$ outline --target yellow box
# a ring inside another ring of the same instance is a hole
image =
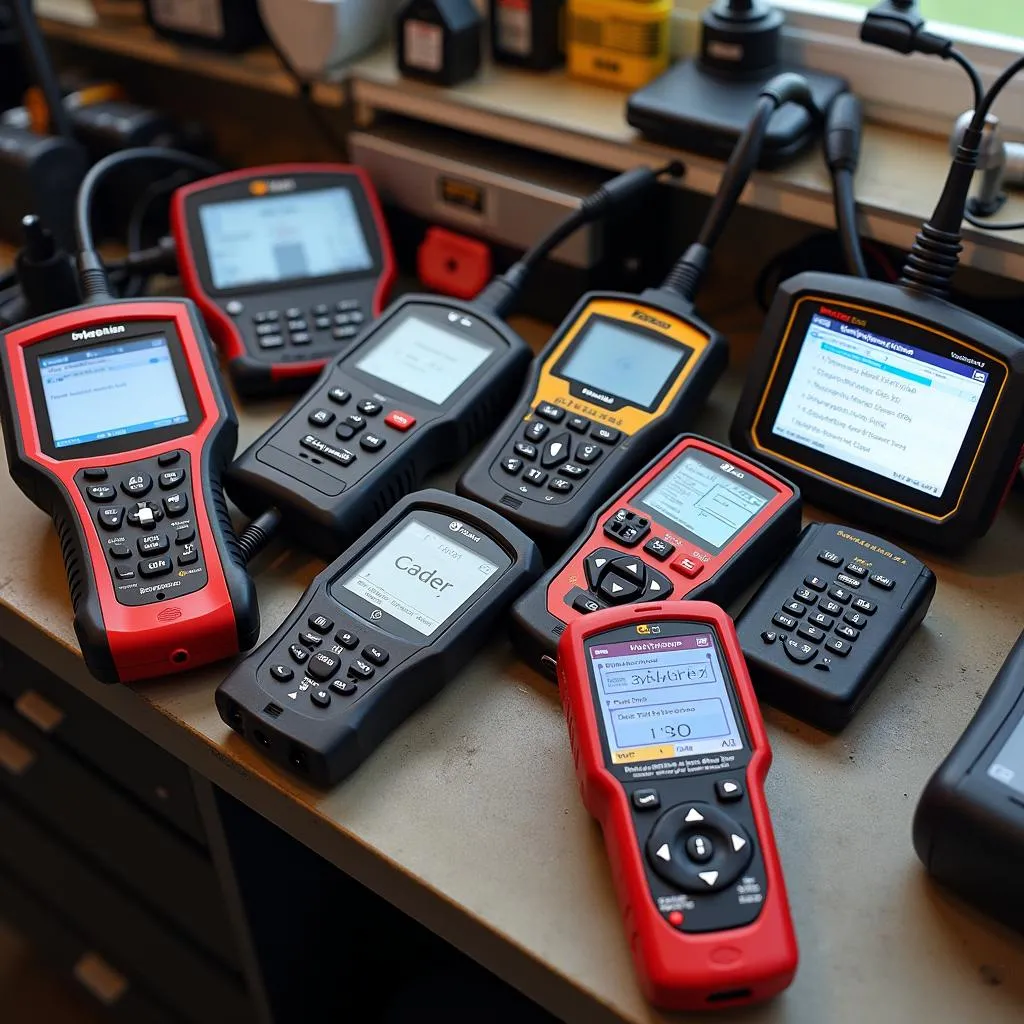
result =
[[[639,88],[667,69],[669,58],[670,19],[674,0],[569,0],[567,24],[567,65],[571,75],[631,90]]]

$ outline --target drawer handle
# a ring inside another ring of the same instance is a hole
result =
[[[73,967],[73,977],[97,999],[106,1006],[112,1006],[124,996],[129,987],[128,979],[99,955],[93,952],[85,953]]]
[[[0,730],[0,766],[7,770],[11,775],[21,776],[34,764],[37,759],[36,753],[6,732]]]
[[[14,706],[19,714],[45,733],[51,733],[62,723],[65,717],[65,712],[59,707],[46,698],[32,690],[26,690],[17,699]]]

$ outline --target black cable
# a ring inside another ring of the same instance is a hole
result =
[[[267,33],[267,40],[270,47],[295,85],[299,96],[311,120],[323,136],[330,148],[342,153],[348,152],[344,138],[336,134],[326,115],[313,96],[313,84],[300,73],[269,33]]]
[[[965,212],[964,219],[972,225],[981,229],[997,232],[1002,231],[1007,231],[1024,230],[1024,221],[1010,222],[990,222],[982,218],[977,217],[969,212]]]
[[[970,80],[973,93],[973,108],[976,112],[985,105],[985,90],[983,81],[976,67],[963,53],[952,46],[944,56],[944,58],[952,61],[959,65],[965,72]],[[984,116],[981,117],[980,126],[984,126]],[[977,121],[977,113],[974,120]]]
[[[981,102],[975,114],[974,122],[979,129],[983,128],[987,117],[999,96],[1012,79],[1024,69],[1024,57],[1020,57],[1011,64],[995,81]]]
[[[762,89],[754,112],[734,148],[726,165],[720,185],[695,243],[690,246],[669,273],[660,287],[689,302],[693,301],[698,287],[709,265],[711,254],[735,209],[751,174],[759,162],[768,125],[776,110],[788,102],[798,103],[819,119],[821,115],[814,101],[808,82],[800,75],[787,72],[774,77]]]
[[[529,277],[549,254],[584,225],[600,220],[632,202],[668,174],[679,179],[686,171],[680,162],[675,161],[656,169],[644,166],[631,169],[606,182],[581,202],[580,206],[503,274],[491,281],[473,300],[475,304],[487,309],[500,317],[507,316],[524,289]]]
[[[191,175],[189,169],[182,169],[165,178],[149,183],[136,201],[130,214],[126,232],[126,239],[129,253],[134,253],[142,250],[145,221],[154,203],[168,193],[173,193],[177,188],[191,180]],[[122,297],[137,297],[142,294],[146,283],[146,274],[133,274],[125,282],[121,290]]]
[[[941,196],[931,217],[918,232],[901,274],[900,284],[919,292],[945,297],[949,294],[952,278],[958,266],[962,243],[961,225],[968,214],[967,203],[978,161],[985,123],[994,104],[1010,80],[1024,68],[1024,56],[1013,62],[997,79],[977,104],[970,124],[964,132],[956,151]],[[971,65],[965,57],[960,66]],[[976,78],[972,75],[972,86]]]
[[[838,233],[847,270],[852,275],[867,279],[869,275],[862,250],[857,224],[857,211],[852,172],[843,170],[833,171],[833,191]]]
[[[127,163],[138,161],[157,161],[175,164],[194,170],[202,177],[219,173],[220,168],[211,161],[187,152],[161,147],[138,147],[118,151],[103,158],[94,164],[83,180],[76,199],[75,222],[76,240],[78,248],[78,267],[84,303],[99,301],[110,297],[110,288],[103,262],[95,246],[91,222],[92,206],[96,190],[105,177],[113,170]]]
[[[853,93],[844,93],[837,96],[827,111],[823,143],[826,162],[831,172],[837,228],[848,272],[853,275],[865,278],[869,276],[867,271],[857,224],[857,214],[854,184],[854,176],[859,164],[863,122],[862,105]]]
[[[252,520],[249,524],[238,536],[238,541],[241,552],[246,563],[251,562],[270,542],[280,525],[282,518],[280,510],[275,507],[271,507]]]
[[[51,58],[29,0],[11,0],[11,6],[19,26],[22,45],[47,104],[52,133],[60,136],[67,140],[74,140],[72,125],[63,101],[63,96]]]

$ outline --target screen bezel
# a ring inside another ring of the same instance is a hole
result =
[[[992,792],[1011,802],[1020,810],[1024,811],[1024,794],[1011,786],[990,776],[989,770],[1014,731],[1024,718],[1024,693],[1021,693],[996,730],[984,745],[971,770],[971,774],[983,785],[991,788]]]
[[[652,412],[658,409],[677,380],[696,352],[691,346],[644,325],[598,313],[592,313],[575,335],[571,343],[561,352],[550,373],[567,384],[571,395],[583,402],[611,411],[617,411],[626,407]],[[583,387],[589,387],[594,391],[598,391],[596,385],[590,385],[566,374],[565,367],[578,347],[585,343],[589,334],[602,323],[623,331],[636,334],[678,353],[676,365],[650,404],[640,405],[623,396],[603,391],[598,393],[607,394],[612,400],[610,404],[583,393]]]
[[[740,480],[721,470],[720,465],[726,460],[700,448],[688,447],[678,454],[675,459],[629,501],[630,505],[646,513],[657,523],[667,526],[682,539],[693,545],[697,549],[715,556],[720,555],[747,532],[756,528],[758,521],[764,517],[770,518],[776,513],[773,504],[782,492],[751,473],[740,470],[745,476]],[[721,545],[713,545],[662,512],[647,504],[643,496],[659,485],[661,478],[673,472],[680,461],[687,458],[695,458],[724,479],[732,479],[735,483],[755,492],[766,500],[765,506],[738,529]]]
[[[422,509],[412,509],[408,514],[395,521],[386,532],[378,535],[336,574],[327,585],[327,590],[332,599],[369,626],[417,646],[429,646],[441,638],[469,607],[486,598],[493,586],[512,568],[514,561],[505,548],[485,533],[482,526],[457,515]],[[429,635],[425,635],[345,588],[344,581],[356,572],[381,547],[387,544],[395,533],[408,525],[412,520],[443,536],[450,537],[453,543],[496,565],[497,569],[488,579],[488,584],[470,596]],[[478,538],[476,542],[449,528],[456,521]]]
[[[328,172],[323,173],[304,172],[286,175],[282,180],[258,176],[217,185],[192,194],[187,198],[185,215],[194,262],[203,289],[209,295],[225,299],[250,295],[263,295],[322,285],[334,285],[355,280],[376,279],[383,273],[384,257],[377,220],[363,185],[357,176]],[[284,281],[258,283],[222,289],[214,286],[208,248],[199,212],[203,206],[247,200],[257,203],[263,199],[274,199],[339,187],[347,188],[352,196],[371,260],[371,267],[330,275],[288,279]],[[255,182],[272,182],[276,180],[294,181],[294,187],[280,191],[270,190],[264,195],[254,194],[251,189]]]
[[[68,331],[25,347],[24,357],[33,409],[33,415],[42,452],[53,460],[67,462],[136,451],[190,435],[198,429],[203,419],[202,408],[182,342],[173,320],[148,320],[125,323],[127,330],[114,336],[73,342]],[[41,378],[39,358],[77,351],[102,349],[158,336],[165,337],[187,413],[187,420],[183,423],[60,448],[55,445]]]
[[[385,394],[404,405],[443,410],[458,403],[464,402],[467,389],[474,388],[480,379],[488,374],[495,361],[508,348],[507,343],[496,330],[478,316],[459,312],[459,320],[471,319],[471,326],[465,327],[458,323],[449,321],[449,315],[457,311],[443,305],[411,302],[391,316],[378,322],[360,344],[347,355],[340,364],[346,374],[361,382],[375,393]],[[359,369],[356,364],[378,348],[409,319],[421,319],[448,333],[464,335],[468,341],[491,348],[491,352],[484,360],[443,403],[439,404]]]
[[[797,299],[750,431],[756,448],[782,459],[807,472],[936,520],[948,518],[959,506],[1009,375],[1004,361],[951,334],[917,321],[823,296],[805,296]],[[948,359],[952,351],[985,362],[982,367],[990,376],[941,496],[933,496],[775,434],[774,426],[812,318],[822,304],[865,321],[864,330]]]
[[[754,754],[748,728],[720,632],[713,623],[675,620],[663,620],[656,623],[662,632],[656,636],[641,637],[635,625],[619,627],[587,637],[584,643],[584,657],[588,676],[593,716],[600,738],[605,767],[621,782],[629,782],[637,777],[645,777],[644,768],[657,765],[680,764],[693,757],[707,757],[712,755],[684,755],[638,762],[627,765],[614,763],[602,711],[602,699],[591,655],[591,647],[624,642],[635,642],[641,639],[665,639],[709,633],[713,635],[717,655],[723,670],[723,679],[743,746],[726,752],[733,758],[728,767],[731,772],[745,766]],[[681,767],[675,774],[682,776],[690,773]],[[638,769],[633,772],[626,772],[627,767]]]

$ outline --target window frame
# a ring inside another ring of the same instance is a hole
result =
[[[956,118],[972,106],[971,88],[963,71],[953,63],[918,54],[906,56],[860,42],[859,29],[867,10],[832,0],[775,0],[775,5],[786,13],[782,44],[782,61],[842,75],[865,104],[867,115],[874,121],[939,135],[948,135]],[[956,39],[958,47],[978,68],[987,85],[1005,68],[1024,53],[1024,39],[929,20],[929,29]],[[1024,71],[1003,92],[995,110],[1006,138],[1024,139]],[[699,17],[708,0],[676,0],[676,12],[684,24],[678,40],[686,54],[696,53],[699,43]]]

